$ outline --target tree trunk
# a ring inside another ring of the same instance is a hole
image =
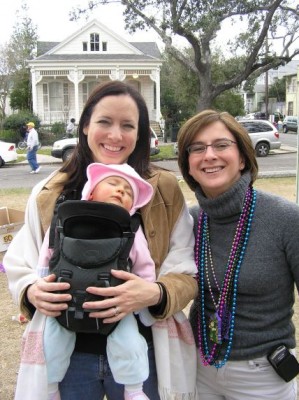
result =
[[[212,102],[214,99],[213,91],[211,83],[206,80],[208,79],[200,79],[201,81],[201,86],[199,92],[199,96],[197,106],[197,110],[198,112],[202,111],[206,109],[210,109],[212,106]]]

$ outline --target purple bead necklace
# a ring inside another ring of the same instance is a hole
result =
[[[212,253],[210,245],[209,222],[207,214],[202,211],[199,213],[197,233],[195,247],[195,259],[198,271],[197,277],[199,289],[198,330],[198,341],[201,358],[204,365],[213,365],[218,368],[222,367],[227,361],[231,351],[234,332],[238,282],[240,269],[244,256],[249,237],[256,201],[256,192],[251,186],[247,189],[242,209],[237,226],[228,260],[225,275],[221,287],[218,284],[212,258]],[[205,298],[209,293],[215,308],[215,314],[207,321],[205,314]],[[219,293],[217,302],[213,292],[211,282],[209,276],[209,269],[211,270],[211,274]],[[208,287],[208,294],[205,293],[205,283]],[[220,351],[226,347],[225,353]],[[219,360],[220,354],[223,359]]]

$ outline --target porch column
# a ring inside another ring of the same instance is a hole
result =
[[[68,79],[74,84],[75,98],[75,117],[76,121],[79,121],[80,117],[79,98],[79,83],[84,80],[85,76],[83,75],[82,70],[80,70],[76,67],[72,70],[71,70],[68,76]]]
[[[157,68],[156,81],[156,120],[159,121],[160,121],[161,116],[160,101],[160,68]]]
[[[32,101],[33,113],[37,115],[37,100],[36,79],[37,79],[36,72],[34,68],[32,68],[31,71],[31,75],[32,79],[31,83],[32,89]]]
[[[118,66],[114,68],[111,68],[111,74],[109,74],[110,81],[111,80],[118,80],[123,81],[126,77],[126,76],[121,68],[120,70]]]
[[[155,119],[156,121],[160,121],[161,116],[160,101],[160,69],[158,66],[157,68],[153,70],[151,75],[150,76],[151,80],[155,82],[156,86],[156,115]]]
[[[78,81],[74,84],[75,94],[75,118],[78,124],[78,122],[80,117],[79,106],[79,86],[78,88],[79,83]]]

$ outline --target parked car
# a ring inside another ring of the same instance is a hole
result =
[[[281,143],[279,140],[279,134],[276,127],[273,124],[266,120],[260,120],[244,119],[238,121],[248,132],[256,152],[257,157],[264,157],[268,155],[270,150],[277,149],[281,148]],[[174,143],[174,153],[178,155],[178,150],[177,143]]]
[[[238,122],[248,131],[248,132],[256,152],[256,157],[264,157],[268,155],[270,150],[278,149],[281,147],[281,143],[279,140],[279,133],[276,128],[273,124],[266,120],[242,120]]]
[[[77,144],[78,140],[78,138],[74,137],[76,138],[68,138],[59,140],[54,142],[51,152],[51,155],[56,158],[61,158],[64,162],[68,160],[71,156]]]
[[[290,130],[292,131],[296,131],[297,133],[298,125],[298,117],[296,116],[286,116],[284,119],[282,124],[283,128],[283,132],[286,133]]]
[[[61,158],[64,162],[68,160],[71,156],[77,144],[78,140],[78,138],[65,138],[67,139],[62,139],[54,142],[51,152],[51,155],[56,158]],[[151,128],[150,155],[154,155],[159,153],[160,151],[159,147],[158,146],[158,138],[154,130]]]
[[[250,113],[246,115],[245,115],[244,119],[256,119],[261,120],[259,119],[265,120],[267,119],[266,114],[265,112],[257,112],[253,113]]]
[[[10,143],[6,142],[0,140],[0,167],[4,166],[6,164],[5,163],[9,162],[16,161],[18,157],[18,155],[16,151],[16,148],[14,143]]]
[[[244,119],[254,119],[254,115],[256,114],[253,113],[248,113],[250,114],[246,114],[244,117]]]
[[[254,114],[254,119],[263,120],[267,120],[267,117],[265,112],[257,112],[255,113]]]

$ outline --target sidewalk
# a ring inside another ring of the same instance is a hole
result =
[[[282,145],[280,149],[275,150],[271,150],[271,152],[277,154],[292,153],[297,152],[297,148],[292,146]]]
[[[62,164],[62,159],[56,158],[49,155],[37,154],[37,160],[38,164],[42,165],[61,164]],[[28,167],[28,163],[27,159],[18,163],[14,163],[17,165],[27,165]]]

